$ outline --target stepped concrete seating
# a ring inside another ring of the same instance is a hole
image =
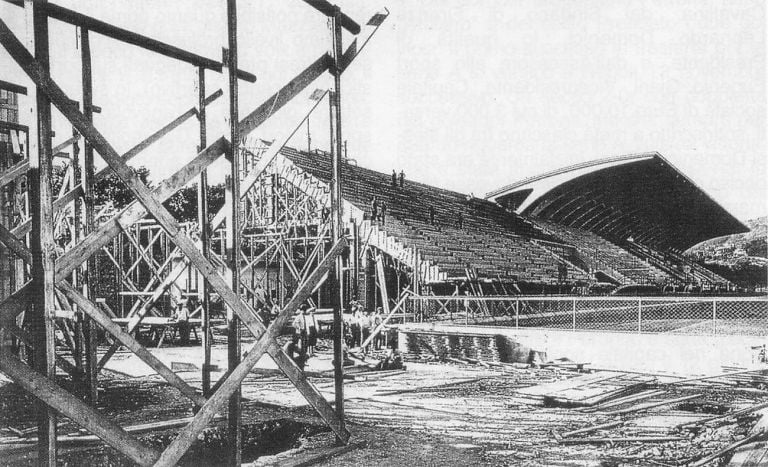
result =
[[[391,174],[385,174],[347,163],[342,165],[343,186],[343,198],[371,216],[371,201],[374,196],[386,206],[385,222],[377,224],[379,228],[406,246],[418,249],[422,258],[435,265],[450,278],[466,278],[465,267],[470,266],[475,269],[479,277],[513,279],[522,281],[556,283],[558,279],[558,257],[530,240],[536,238],[552,241],[559,241],[527,220],[507,211],[498,205],[483,199],[473,198],[468,200],[466,195],[412,181],[406,179],[403,188],[391,186]],[[296,165],[312,175],[327,182],[331,177],[331,161],[328,153],[320,152],[310,154],[287,148],[281,152]],[[588,274],[568,264],[568,281],[590,281]],[[429,207],[435,210],[435,225],[430,224]],[[463,226],[458,228],[458,213],[463,215]]]
[[[657,251],[643,244],[636,242],[628,242],[627,246],[639,256],[646,258],[650,262],[662,269],[667,270],[678,278],[680,282],[687,284],[694,284],[703,286],[704,288],[725,287],[729,284],[728,280],[684,256],[681,252],[670,249],[664,252]]]
[[[549,232],[575,247],[582,261],[595,271],[602,271],[621,282],[628,282],[636,284],[655,284],[674,283],[676,279],[666,272],[652,265],[632,254],[628,251],[589,231],[565,226],[541,219],[535,218],[531,220],[541,228]]]

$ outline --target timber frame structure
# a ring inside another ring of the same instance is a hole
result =
[[[256,76],[238,68],[236,0],[226,0],[227,44],[221,61],[207,58],[42,0],[4,0],[25,10],[27,37],[22,41],[0,17],[0,43],[30,80],[30,87],[0,81],[2,90],[27,95],[21,108],[31,118],[27,125],[4,122],[0,129],[21,142],[18,156],[0,167],[0,188],[14,187],[14,214],[0,221],[0,242],[16,259],[9,294],[0,295],[0,371],[38,399],[38,451],[41,464],[56,465],[57,416],[68,417],[140,465],[174,466],[218,413],[227,408],[232,465],[240,465],[240,385],[257,361],[267,353],[336,435],[338,442],[346,444],[350,436],[344,417],[342,338],[343,305],[348,294],[357,295],[349,270],[358,275],[357,259],[350,268],[349,253],[360,256],[358,237],[347,232],[341,195],[341,76],[389,14],[377,12],[363,28],[327,0],[303,0],[330,20],[330,49],[242,119],[238,103],[239,81],[255,82]],[[89,37],[96,33],[190,64],[198,85],[194,106],[123,154],[119,154],[93,124],[94,105]],[[95,409],[99,372],[119,347],[124,345],[192,402],[196,415],[163,452],[147,446]],[[279,139],[263,145],[250,134],[326,71],[334,77],[334,88],[328,92],[334,176],[329,186],[318,186],[277,155],[326,95],[308,102],[305,117]],[[184,275],[196,277],[194,293],[202,298],[199,310],[203,343],[202,388],[192,388],[138,341],[133,333]],[[300,305],[311,299],[321,300],[316,291],[323,282],[332,292],[335,372],[335,406],[330,405],[279,346],[275,339]],[[145,185],[128,164],[129,160],[192,117],[199,121],[199,151],[191,160],[152,189]],[[48,22],[51,18],[77,27],[82,65],[82,103],[72,100],[50,75]],[[118,324],[112,310],[97,301],[98,258],[114,265],[122,293],[139,298],[121,313],[128,323]],[[210,380],[212,294],[226,306],[228,369],[217,383]],[[93,183],[112,172],[129,188],[135,198],[125,209],[95,211]],[[198,224],[182,224],[161,204],[195,179],[198,185]],[[224,156],[230,163],[223,208],[215,214],[207,211],[207,167]],[[257,283],[269,291],[270,270],[277,268],[277,315],[266,327],[256,310],[259,295]],[[206,131],[206,106],[223,95],[230,134],[209,138]],[[53,148],[52,105],[72,124],[72,137]],[[57,367],[83,383],[85,394],[70,394],[55,383]],[[205,70],[224,73],[227,86],[208,95],[205,85]],[[53,193],[51,176],[54,157],[66,162],[61,187]],[[109,333],[114,343],[100,359],[97,353],[97,328]],[[342,46],[342,28],[354,35],[365,34],[361,47],[356,39],[344,50]],[[243,325],[256,340],[244,353],[241,348],[240,333]],[[66,355],[57,351],[56,330],[61,331]],[[94,171],[95,153],[108,165],[102,171]],[[390,309],[382,286],[382,302]]]

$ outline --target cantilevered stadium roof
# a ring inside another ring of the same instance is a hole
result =
[[[603,159],[571,166],[517,182],[488,193],[486,197],[525,216],[531,216],[590,231],[620,244],[629,238],[658,249],[674,248],[684,250],[702,241],[715,237],[749,231],[747,227],[728,212],[658,153],[652,152]]]

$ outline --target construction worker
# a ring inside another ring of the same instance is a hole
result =
[[[189,311],[187,307],[187,300],[179,300],[177,303],[177,307],[172,317],[176,322],[181,344],[183,346],[188,345],[190,332],[189,319]]]
[[[318,335],[318,324],[314,313],[316,309],[315,307],[310,307],[305,313],[305,318],[307,322],[308,329],[307,342],[307,349],[308,357],[313,357],[317,343]]]
[[[301,348],[300,337],[298,334],[293,334],[291,341],[287,342],[283,347],[283,351],[294,361],[299,368],[303,371],[307,360],[306,353],[302,347]]]
[[[405,172],[401,169],[399,176],[399,186],[402,188],[404,185]]]
[[[309,339],[310,315],[309,306],[306,304],[302,304],[299,308],[299,312],[294,319],[292,325],[295,331],[295,334],[299,335],[301,342],[301,347],[306,354],[309,346]]]
[[[351,324],[350,326],[352,334],[352,343],[351,347],[357,347],[362,343],[361,339],[362,325],[363,316],[362,311],[362,307],[357,301],[353,306],[353,314]]]
[[[395,170],[394,169],[392,170],[391,181],[392,187],[397,187],[397,174]]]
[[[430,223],[431,225],[435,225],[435,211],[434,207],[430,205],[429,208],[429,213]]]
[[[463,216],[462,212],[458,212],[457,216],[457,220],[458,228],[461,229],[463,228]]]
[[[383,313],[382,307],[377,307],[374,315],[372,321],[372,331],[375,331],[382,323],[384,318]],[[374,350],[380,350],[384,341],[384,330],[383,329],[373,338]]]
[[[361,321],[361,345],[366,342],[368,338],[371,334],[373,322],[373,318],[371,310],[367,310]],[[365,355],[370,344],[368,344],[362,350]]]
[[[378,218],[378,201],[376,197],[374,196],[371,201],[371,219],[374,223]]]
[[[386,203],[382,201],[379,211],[379,219],[381,223],[382,226],[385,225],[385,217],[387,208]]]

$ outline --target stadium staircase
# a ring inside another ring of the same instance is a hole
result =
[[[680,284],[691,286],[699,286],[704,290],[712,290],[719,287],[727,288],[731,284],[728,280],[710,270],[691,260],[681,253],[672,249],[662,252],[653,249],[643,244],[636,241],[627,241],[626,248],[634,254],[648,261],[677,279]]]
[[[533,218],[531,221],[550,234],[559,238],[564,242],[571,244],[576,250],[580,259],[590,269],[596,273],[600,272],[620,285],[660,285],[677,282],[677,278],[664,269],[659,268],[643,258],[632,254],[626,250],[591,232],[576,228],[568,227],[538,218]]]
[[[390,175],[346,163],[342,165],[344,199],[367,214],[361,226],[361,241],[378,246],[394,257],[411,264],[416,250],[425,264],[422,276],[433,282],[466,279],[468,268],[474,270],[479,279],[495,279],[500,281],[557,284],[563,282],[559,274],[563,263],[567,270],[567,283],[592,282],[587,272],[571,260],[573,249],[526,220],[507,211],[495,203],[405,179],[404,187],[392,186]],[[294,164],[311,175],[327,183],[331,178],[331,159],[328,153],[317,151],[309,154],[286,148],[281,153]],[[384,222],[371,219],[371,201],[375,195],[380,206],[386,205]],[[430,223],[429,207],[435,210],[435,224]],[[459,212],[464,219],[459,227]]]

